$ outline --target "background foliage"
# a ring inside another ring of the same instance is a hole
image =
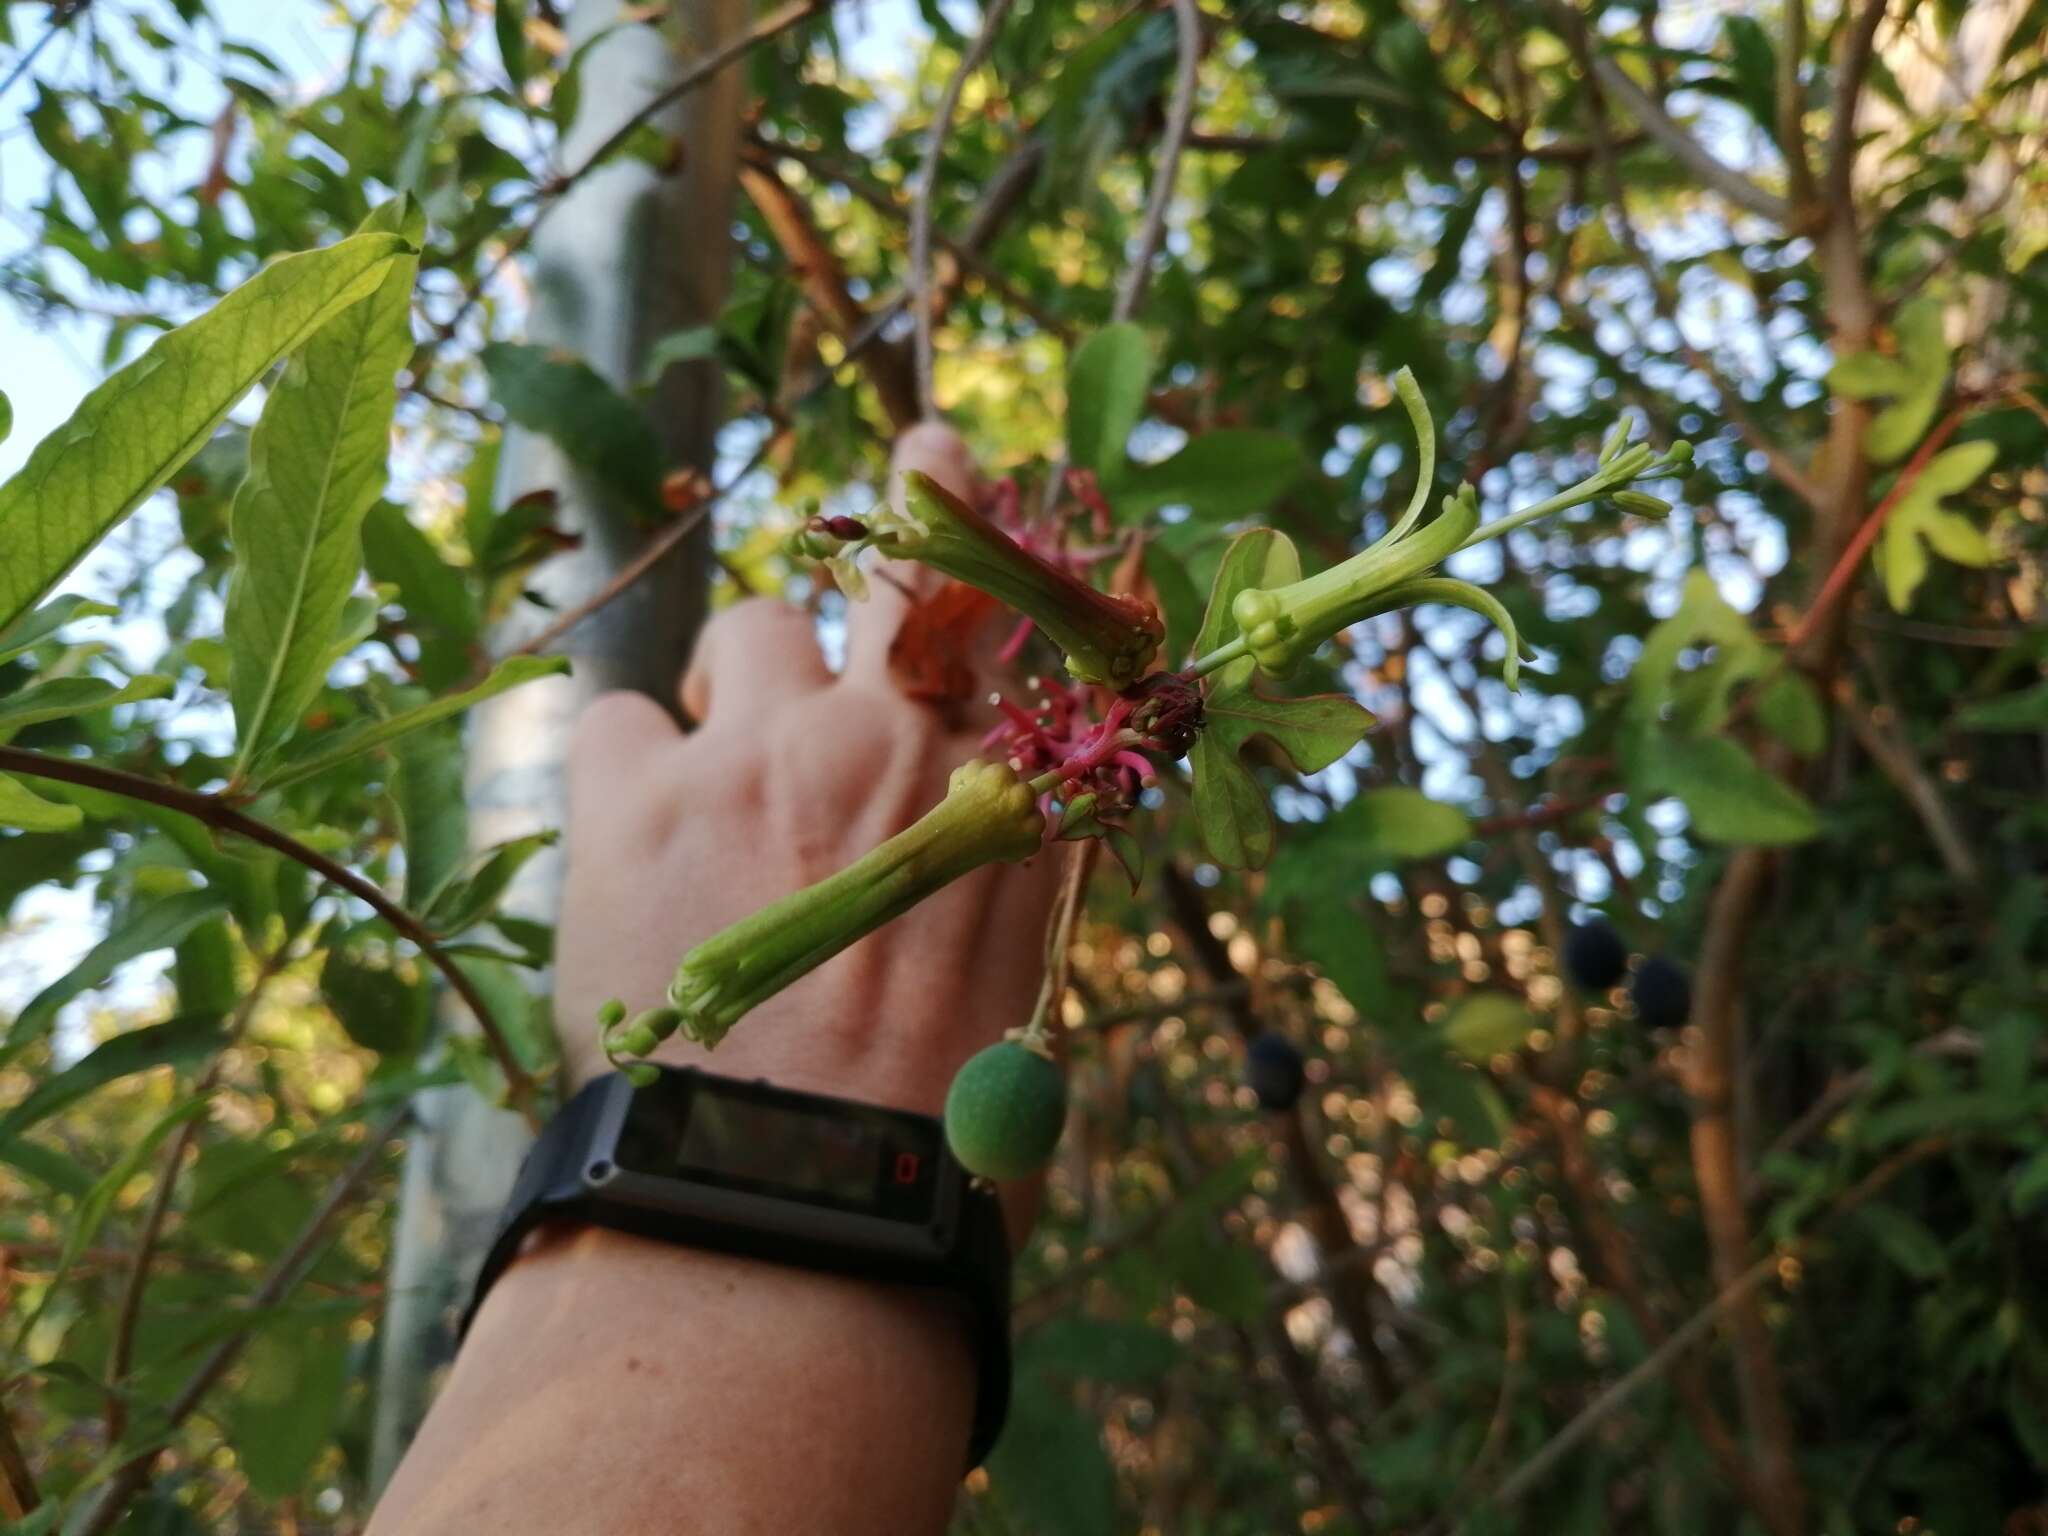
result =
[[[1362,0],[1208,6],[1195,127],[1143,322],[1152,360],[1067,379],[1071,347],[1103,324],[1159,145],[1176,32],[1164,9],[1034,0],[1010,13],[945,145],[933,205],[940,246],[939,398],[992,465],[1032,476],[1061,446],[1097,473],[1184,650],[1228,531],[1257,514],[1325,563],[1381,530],[1416,468],[1385,378],[1411,365],[1436,411],[1445,486],[1472,479],[1491,518],[1583,474],[1619,407],[1700,446],[1675,516],[1654,528],[1587,511],[1460,556],[1454,572],[1492,585],[1545,658],[1507,693],[1488,631],[1447,609],[1364,624],[1313,671],[1381,716],[1365,749],[1305,780],[1265,765],[1282,825],[1262,875],[1206,863],[1178,783],[1144,823],[1145,885],[1100,877],[1073,957],[1074,1111],[1040,1235],[1019,1269],[1020,1385],[1011,1431],[959,1517],[982,1532],[2048,1530],[2048,1150],[2040,995],[2048,972],[2044,454],[2043,8],[2037,4],[1579,5]],[[320,269],[293,327],[196,349],[232,398],[301,346],[357,348],[368,378],[404,368],[385,469],[387,391],[314,399],[287,367],[223,421],[187,371],[124,376],[154,407],[65,429],[0,496],[0,732],[9,749],[126,771],[173,792],[138,801],[91,783],[0,776],[0,967],[12,968],[0,1065],[6,1373],[0,1467],[27,1530],[100,1528],[103,1488],[128,1487],[124,1531],[355,1530],[368,1506],[368,1387],[394,1186],[386,1116],[422,1083],[546,1068],[550,1022],[524,1000],[550,934],[495,907],[535,839],[469,860],[460,803],[458,700],[547,666],[492,667],[481,636],[558,544],[546,496],[493,504],[499,423],[534,426],[644,509],[651,539],[704,505],[648,432],[643,381],[523,344],[518,249],[576,170],[554,151],[580,76],[549,3],[304,5],[304,25],[350,29],[345,69],[300,79],[192,0],[123,5],[0,5],[0,101],[35,141],[47,184],[4,194],[23,241],[0,275],[20,316],[95,325],[109,370],[240,282]],[[788,591],[834,624],[837,600],[777,552],[814,501],[858,509],[915,401],[904,340],[875,321],[904,285],[907,211],[933,108],[975,18],[928,2],[887,48],[819,8],[754,49],[733,299],[714,325],[667,338],[664,364],[714,358],[727,379],[729,464],[764,455],[712,512],[723,593]],[[1559,976],[1566,926],[1594,914],[1692,974],[1683,1023]],[[19,531],[64,517],[83,546],[189,445],[199,449],[34,620],[16,614],[53,576]],[[1300,1106],[1264,1114],[1243,1082],[1243,1039],[1280,1031],[1311,1058]],[[501,1057],[431,1026],[426,941],[501,1027]],[[279,828],[358,878],[354,894],[232,831],[233,814]],[[86,909],[97,947],[55,976],[38,958]],[[348,444],[346,472],[297,487],[298,442]],[[671,168],[690,150],[646,128],[614,150]]]

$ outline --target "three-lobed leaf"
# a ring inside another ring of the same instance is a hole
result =
[[[1955,445],[1932,457],[1891,508],[1875,558],[1881,570],[1889,601],[1896,612],[1907,612],[1929,569],[1929,548],[1956,564],[1980,568],[1993,563],[1996,555],[1987,536],[1967,515],[1946,508],[1944,499],[1967,489],[1988,470],[1997,457],[1996,445],[1981,440]]]
[[[361,524],[385,486],[397,374],[411,353],[410,303],[417,258],[405,255],[391,262],[377,287],[320,328],[287,362],[250,437],[248,472],[229,513],[237,565],[227,598],[225,627],[238,738],[235,778],[243,778],[289,737],[323,684],[362,562]],[[363,229],[418,240],[422,221],[408,198],[397,198],[373,211]]]
[[[229,411],[267,371],[335,316],[378,287],[396,262],[413,256],[413,248],[398,234],[374,233],[354,236],[328,248],[279,258],[199,317],[159,338],[151,348],[94,389],[67,422],[39,444],[21,470],[0,489],[0,625],[9,625],[43,598],[103,536],[167,481],[210,437]]]
[[[1695,833],[1705,841],[1740,845],[1785,846],[1810,840],[1820,832],[1819,816],[1807,798],[1759,765],[1741,745],[1727,736],[1687,736],[1655,730],[1641,738],[1632,766],[1635,787],[1647,795],[1672,795],[1685,802]]]
[[[1945,306],[1937,296],[1923,294],[1900,308],[1893,327],[1899,350],[1896,357],[1874,352],[1851,353],[1838,360],[1827,375],[1830,388],[1838,395],[1859,400],[1890,399],[1890,403],[1872,419],[1864,441],[1865,454],[1874,462],[1887,465],[1905,456],[1924,437],[1943,396],[1952,367],[1945,336]]]

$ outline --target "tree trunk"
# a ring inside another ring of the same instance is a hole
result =
[[[672,330],[713,320],[724,303],[730,272],[730,225],[746,64],[742,60],[654,120],[684,145],[682,169],[666,176],[629,157],[581,181],[532,242],[530,339],[576,352],[619,387],[637,381],[651,343]],[[426,1411],[435,1375],[454,1355],[453,1328],[529,1138],[517,1116],[488,1107],[466,1085],[421,1094],[403,1177],[381,1350],[372,1461],[375,1486],[385,1483]],[[471,714],[467,781],[472,848],[564,823],[562,767],[572,720],[601,691],[635,687],[672,706],[675,678],[705,611],[708,535],[701,532],[626,593],[575,628],[558,648],[574,660],[574,676],[537,682],[482,704]],[[560,491],[559,525],[583,538],[580,547],[540,565],[529,584],[562,613],[594,594],[638,550],[645,528],[537,434],[507,429],[497,488],[500,505],[535,488]],[[583,109],[561,147],[561,162],[571,166],[675,77],[683,63],[743,30],[742,0],[684,0],[666,34],[644,25],[625,25],[591,48],[583,66]],[[656,391],[653,422],[668,464],[709,469],[715,446],[721,380],[714,364],[671,367]],[[551,922],[556,916],[562,868],[559,849],[529,863],[505,903],[509,911]],[[569,24],[572,47],[620,21],[622,0],[583,0]],[[500,654],[537,632],[554,614],[523,602],[490,638]]]

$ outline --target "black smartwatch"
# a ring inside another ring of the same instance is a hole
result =
[[[587,1083],[544,1129],[528,1154],[460,1325],[465,1335],[484,1297],[533,1229],[550,1220],[587,1223],[666,1242],[937,1291],[961,1305],[978,1353],[978,1385],[968,1469],[985,1459],[1006,1417],[1010,1387],[1010,1257],[999,1205],[991,1190],[975,1186],[947,1149],[940,1121],[927,1116],[711,1075],[694,1069],[663,1067],[650,1085],[637,1088],[618,1072]]]

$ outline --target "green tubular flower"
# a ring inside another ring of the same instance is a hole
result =
[[[1428,574],[1453,553],[1560,511],[1605,497],[1624,511],[1653,519],[1667,516],[1672,506],[1662,498],[1625,487],[1640,479],[1680,473],[1692,460],[1691,444],[1679,440],[1661,456],[1646,445],[1628,446],[1629,420],[1619,421],[1603,441],[1595,473],[1557,496],[1481,527],[1476,491],[1468,484],[1442,500],[1440,516],[1418,526],[1434,470],[1434,432],[1427,409],[1408,369],[1395,376],[1395,389],[1417,433],[1419,469],[1417,489],[1402,517],[1370,548],[1331,568],[1282,587],[1241,589],[1230,604],[1238,637],[1190,665],[1190,675],[1204,675],[1236,656],[1249,654],[1262,671],[1283,678],[1325,640],[1362,619],[1422,601],[1451,603],[1479,613],[1500,627],[1510,643],[1504,672],[1511,687],[1517,682],[1521,645],[1510,615],[1496,599],[1467,583]]]
[[[1232,611],[1247,649],[1262,670],[1278,678],[1290,674],[1319,644],[1368,613],[1388,611],[1375,605],[1385,593],[1423,575],[1460,546],[1478,524],[1476,496],[1468,485],[1457,494],[1443,498],[1439,517],[1418,528],[1403,532],[1401,525],[1367,550],[1342,563],[1281,588],[1246,588],[1233,599]]]
[[[974,760],[952,773],[945,798],[914,824],[827,879],[780,899],[696,946],[683,957],[668,993],[682,1034],[707,1046],[715,1046],[744,1013],[949,883],[984,864],[1024,860],[1042,847],[1043,819],[1032,788],[1005,764]]]
[[[1064,653],[1068,670],[1081,681],[1122,688],[1141,678],[1164,638],[1163,624],[1149,603],[1102,592],[1025,550],[997,527],[922,473],[912,472],[903,477],[901,505],[873,519],[873,545],[886,555],[916,560],[994,596],[1034,622]]]

